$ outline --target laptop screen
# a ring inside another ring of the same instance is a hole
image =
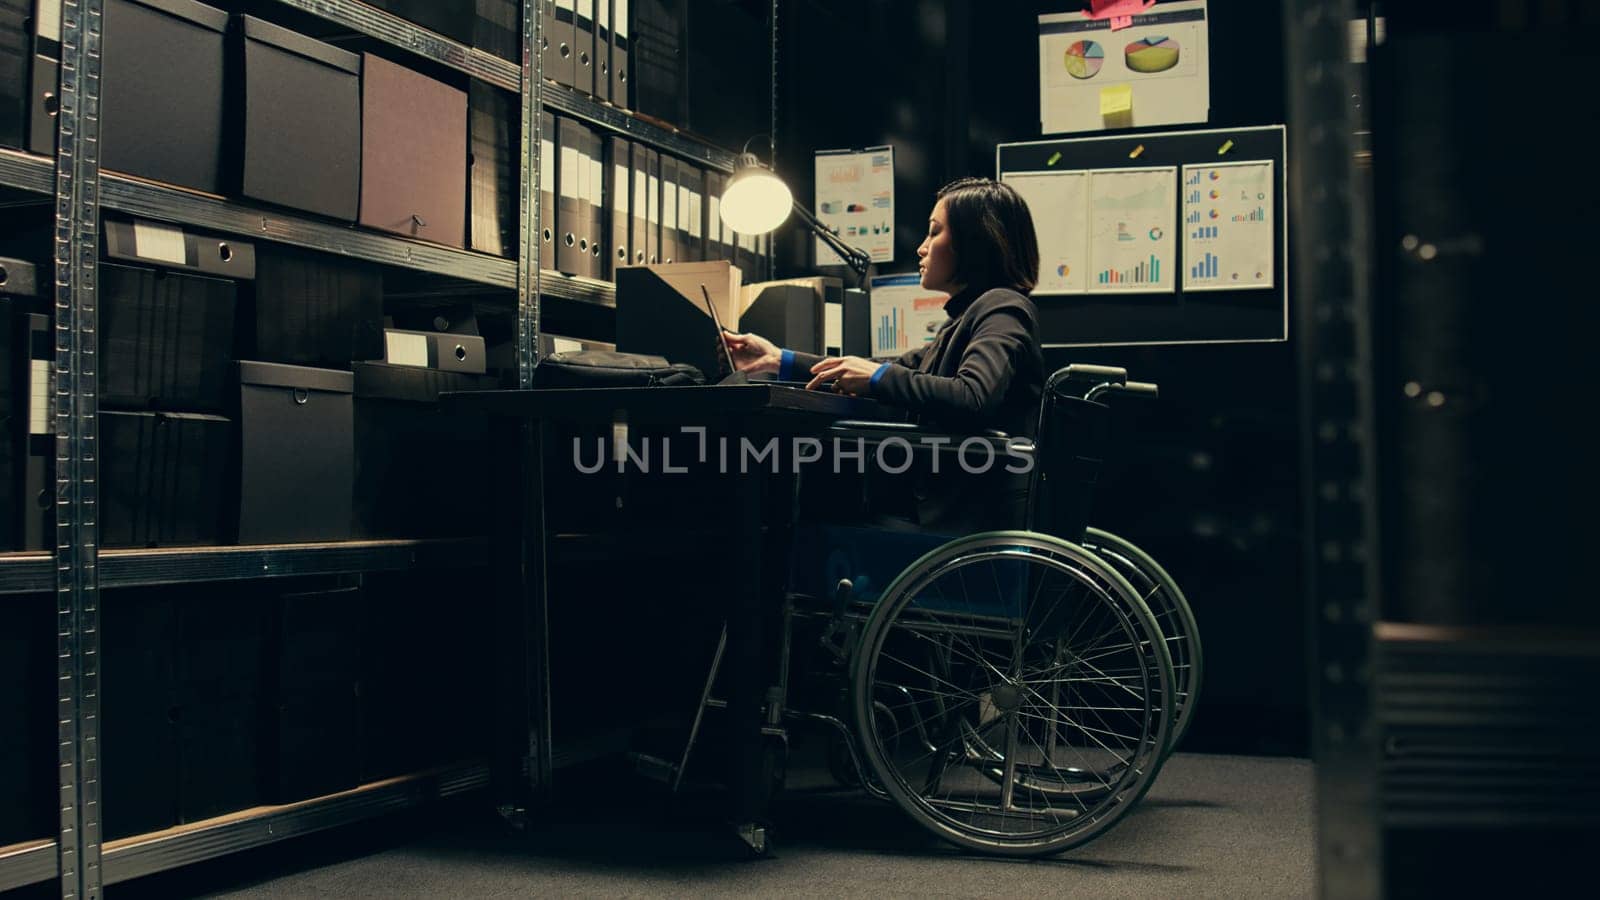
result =
[[[706,285],[702,282],[701,287],[704,300],[712,321],[717,345],[720,351],[719,358],[726,370],[721,373],[721,377],[729,377],[739,372],[734,362],[731,353],[723,337],[724,328]]]

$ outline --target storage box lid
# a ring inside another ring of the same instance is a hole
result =
[[[100,409],[97,414],[104,416],[121,417],[129,420],[144,418],[158,421],[187,422],[204,424],[227,425],[231,423],[232,419],[212,414],[190,413],[180,413],[161,411],[137,411]]]
[[[360,75],[360,58],[357,54],[351,53],[277,25],[247,15],[241,17],[243,33],[245,37],[348,72],[354,75]]]
[[[302,389],[338,393],[352,393],[354,381],[351,372],[254,361],[238,361],[239,377],[242,384]]]
[[[420,403],[436,403],[440,393],[498,389],[500,385],[496,377],[370,362],[357,362],[352,365],[354,369],[355,397],[362,399],[393,400]]]
[[[228,12],[191,0],[130,0],[130,2],[171,15],[216,32],[225,32],[228,21]]]

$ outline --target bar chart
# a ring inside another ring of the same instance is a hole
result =
[[[1146,261],[1137,264],[1131,268],[1122,270],[1110,269],[1103,270],[1097,274],[1097,283],[1101,285],[1151,285],[1161,283],[1161,260],[1152,254]]]
[[[1275,235],[1273,223],[1274,190],[1274,162],[1267,160],[1184,166],[1184,259],[1183,290],[1270,288],[1274,285]]]
[[[881,350],[890,350],[903,351],[909,349],[909,341],[901,322],[899,309],[891,309],[887,315],[880,315],[876,345]]]
[[[1089,276],[1087,289],[1092,292],[1173,292],[1177,286],[1170,272],[1176,263],[1177,236],[1173,229],[1180,192],[1177,167],[1167,168],[1092,170],[1089,188]]]

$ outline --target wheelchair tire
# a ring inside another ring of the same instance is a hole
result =
[[[1148,553],[1118,535],[1092,527],[1087,530],[1082,544],[1110,564],[1131,583],[1149,608],[1163,634],[1173,666],[1176,683],[1175,701],[1176,715],[1167,750],[1170,754],[1188,730],[1199,698],[1203,673],[1203,652],[1198,626],[1191,607],[1178,584]]]
[[[1012,856],[1047,855],[1082,845],[1114,826],[1142,797],[1159,772],[1174,716],[1175,677],[1160,629],[1135,590],[1112,566],[1078,545],[1033,532],[991,532],[950,541],[913,563],[886,589],[866,623],[854,660],[853,696],[857,733],[872,773],[898,805],[932,833],[968,849]],[[883,703],[891,708],[892,718],[876,710]],[[893,721],[896,734],[881,733]]]

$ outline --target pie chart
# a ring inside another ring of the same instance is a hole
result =
[[[1104,51],[1100,44],[1091,40],[1083,40],[1072,43],[1067,49],[1065,55],[1066,69],[1071,76],[1078,79],[1089,79],[1099,72],[1104,62]]]
[[[1157,73],[1173,68],[1179,60],[1180,48],[1177,42],[1169,38],[1153,36],[1128,43],[1125,48],[1125,61],[1128,68],[1133,71],[1143,73]]]

